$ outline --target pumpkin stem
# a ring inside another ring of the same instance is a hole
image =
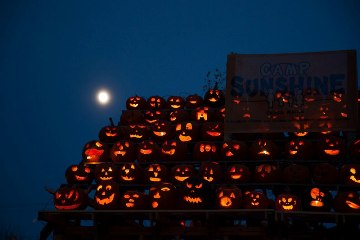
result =
[[[114,123],[112,117],[109,117],[109,120],[112,127],[114,126]]]

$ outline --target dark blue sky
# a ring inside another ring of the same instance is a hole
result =
[[[42,223],[33,222],[39,209],[52,207],[51,196],[43,190],[44,185],[54,188],[65,181],[64,174],[66,167],[81,160],[81,150],[85,142],[96,138],[101,127],[108,123],[108,117],[119,118],[127,97],[137,94],[147,97],[155,94],[167,97],[172,94],[185,96],[191,93],[203,94],[204,79],[207,72],[219,68],[225,71],[226,57],[230,52],[245,53],[279,53],[355,49],[360,53],[360,1],[344,0],[248,1],[147,1],[101,1],[3,0],[0,4],[0,78],[1,84],[0,105],[1,147],[0,176],[0,233],[9,230],[19,232],[26,239],[36,239]],[[105,107],[98,106],[94,100],[95,91],[102,86],[111,90],[113,97],[112,105]]]

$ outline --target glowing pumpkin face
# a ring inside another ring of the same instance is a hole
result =
[[[144,123],[145,119],[145,117],[142,111],[138,110],[126,110],[121,113],[120,121],[121,125],[139,124]]]
[[[98,136],[100,141],[106,143],[113,143],[120,139],[120,131],[118,127],[116,126],[104,126],[100,131]]]
[[[203,123],[201,129],[201,137],[203,140],[212,141],[222,141],[224,136],[223,137],[224,131],[224,123],[220,122],[205,122],[207,123]]]
[[[150,97],[149,97],[147,101],[147,105],[148,109],[161,109],[165,108],[166,104],[166,103],[165,99],[159,96],[152,96]]]
[[[290,194],[280,194],[276,197],[275,208],[276,210],[281,211],[296,211],[300,210],[300,206],[301,204],[297,196]]]
[[[184,122],[178,123],[176,126],[176,136],[180,141],[185,142],[196,141],[198,137],[198,131],[199,133],[198,126],[196,123],[190,121],[186,121]]]
[[[124,126],[124,138],[133,142],[139,142],[148,139],[150,134],[149,135],[149,130],[147,125],[143,124],[129,124],[131,125]]]
[[[76,210],[85,209],[87,205],[87,194],[83,191],[75,187],[65,186],[63,186],[58,189],[54,194],[54,205],[57,210]]]
[[[224,92],[218,89],[210,89],[205,93],[204,97],[204,101],[205,105],[206,105],[213,108],[217,108],[223,106],[225,103],[225,97]]]
[[[217,198],[216,203],[219,208],[226,209],[235,209],[240,208],[242,200],[242,193],[240,189],[235,186],[231,186],[227,187],[220,187],[217,189],[216,196]]]
[[[317,187],[312,187],[305,195],[305,201],[303,204],[304,208],[308,210],[317,211],[329,211],[331,206],[330,204],[332,200],[332,198],[330,192]]]
[[[150,183],[153,183],[162,182],[166,181],[168,176],[168,172],[167,168],[163,165],[159,164],[151,164],[146,168],[144,172],[145,180]]]
[[[341,103],[343,100],[344,95],[343,92],[339,91],[332,91],[331,94],[333,101],[337,103]]]
[[[144,110],[146,107],[146,102],[145,98],[144,98],[140,96],[131,96],[133,97],[129,97],[126,102],[126,108],[129,110]]]
[[[152,124],[151,127],[151,131],[152,139],[155,141],[162,142],[166,140],[174,138],[173,137],[173,131],[174,133],[172,126],[170,122],[165,120],[158,120],[158,121]]]
[[[314,182],[320,184],[333,184],[337,182],[338,176],[338,171],[336,167],[328,163],[321,163],[313,166],[312,171],[312,177]]]
[[[315,100],[319,99],[320,95],[318,94],[320,94],[318,90],[319,89],[307,88],[304,93],[304,100],[307,102],[314,102]]]
[[[256,166],[254,174],[254,180],[257,182],[275,182],[279,180],[279,176],[280,172],[277,166],[276,165],[268,164],[263,164]]]
[[[277,158],[278,154],[278,149],[275,143],[269,140],[260,139],[256,141],[251,145],[250,152],[253,159],[262,160],[268,160],[272,159]]]
[[[109,151],[106,145],[99,141],[94,140],[85,144],[85,145],[82,151],[82,156],[85,163],[90,164],[95,164],[103,162],[108,158],[108,153]]]
[[[340,172],[340,178],[341,182],[347,184],[352,185],[356,185],[360,186],[360,164],[345,164],[341,167]]]
[[[93,171],[90,167],[82,165],[72,165],[68,167],[65,174],[66,179],[68,184],[90,184],[93,180],[94,176],[94,172]]]
[[[189,116],[186,110],[182,109],[177,109],[169,112],[168,120],[172,123],[177,123],[181,122],[186,121],[189,119]]]
[[[342,158],[345,152],[345,145],[342,139],[338,137],[329,135],[325,137],[320,140],[318,150],[319,157],[322,159],[329,160],[338,160]]]
[[[203,141],[199,141],[201,142],[197,142],[194,146],[193,153],[193,159],[196,161],[216,161],[218,158],[218,147],[215,143],[211,142]]]
[[[173,209],[175,206],[176,193],[176,189],[174,185],[170,183],[166,183],[165,182],[161,183],[157,183],[151,186],[149,194],[151,204],[151,208],[156,209]]]
[[[187,165],[183,164],[185,165],[177,165],[172,168],[172,179],[174,183],[181,183],[188,179],[189,178],[195,175],[195,170],[193,166],[191,165]]]
[[[210,183],[215,183],[220,181],[222,176],[221,173],[222,173],[220,165],[216,162],[203,162],[200,167],[199,172],[199,176],[204,180]]]
[[[132,162],[130,162],[122,165],[119,169],[119,180],[124,183],[139,183],[143,172],[140,166]]]
[[[154,142],[150,140],[146,140],[138,144],[138,147],[137,152],[138,150],[137,156],[137,160],[141,162],[152,162],[158,158],[159,158],[160,154],[160,147]]]
[[[239,164],[234,164],[229,166],[226,172],[226,177],[229,182],[238,183],[243,183],[249,181],[250,177],[250,172],[249,168],[245,165]]]
[[[298,164],[292,164],[284,168],[283,172],[282,177],[283,182],[294,183],[308,183],[311,181],[310,174],[308,167]]]
[[[305,139],[299,138],[297,139],[293,139],[288,142],[286,148],[287,148],[286,151],[288,158],[293,159],[305,160],[308,159],[312,158],[312,152],[313,148],[312,146],[312,142],[304,140]]]
[[[184,107],[185,103],[184,99],[182,97],[178,96],[170,96],[167,100],[166,105],[168,109],[182,109]]]
[[[116,178],[117,180],[117,168],[115,164],[111,163],[100,163],[102,164],[98,164],[95,169],[95,178],[96,182],[111,181],[115,181]]]
[[[131,210],[146,209],[147,207],[147,200],[146,195],[142,192],[136,191],[132,191],[130,190],[123,193],[120,198],[120,207],[125,210]]]
[[[255,191],[246,191],[244,195],[243,207],[246,209],[266,209],[268,206],[268,200],[266,196],[263,192],[254,190]]]
[[[189,209],[201,209],[207,207],[209,203],[208,193],[209,191],[209,186],[206,181],[203,180],[199,178],[193,177],[191,177],[184,181],[181,189],[180,196],[180,204],[182,208]]]
[[[201,106],[203,103],[203,98],[200,96],[196,94],[192,94],[194,95],[190,95],[186,98],[186,102],[185,104],[187,109],[194,109]]]
[[[199,107],[192,111],[192,118],[194,121],[202,123],[205,122],[212,120],[212,111],[208,108],[210,107],[203,106],[205,107]]]
[[[164,112],[163,112],[160,110],[147,110],[145,113],[145,121],[149,124],[153,124],[160,120],[165,118]]]
[[[110,181],[104,181],[106,182],[99,183],[96,187],[96,189],[94,197],[95,202],[94,205],[95,209],[104,210],[116,209],[118,208],[119,196],[119,187],[117,183]]]
[[[232,161],[237,160],[246,159],[248,154],[246,142],[236,141],[226,141],[222,144],[221,148],[220,153],[222,160],[228,161]]]
[[[130,141],[124,140],[120,140],[122,141],[115,142],[112,147],[110,151],[110,158],[111,158],[113,162],[117,163],[120,162],[129,162],[134,161],[136,152],[136,148],[134,144]]]
[[[360,195],[355,191],[348,191],[344,192],[338,192],[336,196],[335,197],[334,203],[334,207],[337,212],[348,212],[359,213],[360,211]]]
[[[186,160],[186,159],[188,152],[187,144],[183,142],[176,140],[168,140],[164,142],[163,143],[161,147],[161,159],[165,161],[181,161]]]

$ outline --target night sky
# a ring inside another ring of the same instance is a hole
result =
[[[232,52],[241,53],[280,53],[354,49],[358,51],[358,70],[360,62],[360,1],[354,0],[253,1],[208,1],[133,1],[101,1],[3,0],[0,4],[0,79],[1,83],[0,106],[0,147],[1,151],[0,172],[0,237],[6,232],[16,232],[24,239],[36,239],[44,223],[36,222],[37,210],[52,209],[52,196],[44,190],[45,186],[56,189],[61,183],[65,183],[64,172],[69,165],[80,162],[82,146],[88,141],[96,138],[101,127],[108,124],[108,117],[113,117],[117,121],[128,97],[137,94],[146,98],[152,95],[160,95],[166,98],[171,95],[185,96],[195,93],[203,95],[206,73],[218,69],[225,71],[227,55]],[[95,102],[95,91],[103,87],[111,91],[113,99],[109,106],[101,106]]]

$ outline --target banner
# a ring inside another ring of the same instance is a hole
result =
[[[340,130],[349,131],[355,130],[357,126],[357,88],[356,51],[343,51],[285,54],[228,54],[227,68],[225,133],[255,132],[281,132],[312,131],[316,132],[323,131],[336,131]]]

